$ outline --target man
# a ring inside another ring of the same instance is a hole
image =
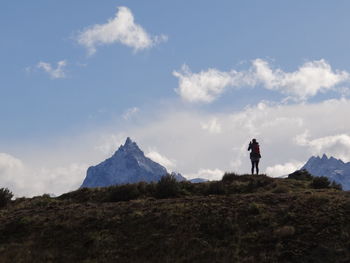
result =
[[[250,155],[250,157],[252,165],[251,172],[253,176],[254,173],[254,166],[256,169],[256,173],[258,176],[259,172],[259,161],[261,157],[259,143],[255,140],[257,139],[251,139],[253,140],[249,143],[248,150],[248,151],[251,150]]]

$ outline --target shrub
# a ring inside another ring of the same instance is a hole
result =
[[[330,186],[330,187],[338,190],[342,190],[342,185],[341,184],[334,181],[333,180]]]
[[[206,190],[206,195],[221,195],[226,193],[223,182],[219,181],[216,181],[208,183],[208,188]]]
[[[138,182],[136,185],[138,191],[141,197],[142,196],[146,196],[148,195],[148,191],[147,186],[148,184],[145,182]]]
[[[249,192],[253,192],[264,189],[265,188],[272,185],[274,183],[274,179],[271,178],[266,176],[266,175],[256,175],[248,177],[249,178],[249,182],[247,186],[247,191]]]
[[[187,196],[194,195],[197,189],[197,187],[198,183],[192,183],[189,181],[182,181],[177,184],[179,184],[180,192],[181,196]]]
[[[155,194],[157,198],[166,198],[177,197],[179,194],[180,189],[179,184],[176,179],[174,175],[170,174],[168,174],[166,175],[161,177],[160,181],[156,184],[156,192]]]
[[[307,181],[311,181],[313,177],[306,169],[301,169],[303,170],[298,170],[288,175],[288,179],[303,180]]]
[[[5,188],[1,188],[0,191],[0,208],[5,207],[11,200],[13,196],[12,192],[9,189]]]
[[[235,181],[225,187],[226,189],[226,193],[231,194],[247,193],[248,192],[248,188],[249,182]]]
[[[41,207],[41,208],[46,207],[51,204],[55,203],[56,201],[55,199],[48,197],[49,196],[45,194],[41,196],[34,196],[34,197],[30,199],[30,203],[34,206]]]
[[[281,185],[279,185],[275,187],[272,191],[274,193],[287,193],[289,192],[289,188],[287,186]]]
[[[153,198],[156,194],[157,188],[157,184],[154,182],[150,182],[152,183],[147,183],[146,186],[145,191],[146,189],[146,195],[149,196],[153,196]]]
[[[191,193],[194,195],[198,195],[202,196],[203,195],[207,195],[208,190],[209,186],[210,183],[212,183],[208,181],[208,182],[199,183],[193,184],[192,182],[193,188],[192,190],[191,188]]]
[[[58,199],[63,200],[73,200],[76,202],[87,202],[93,200],[94,194],[93,194],[96,190],[92,188],[82,187],[84,188],[80,188],[77,190],[63,194],[62,195],[58,197]]]
[[[228,183],[226,184],[232,183],[232,182],[237,180],[238,178],[239,180],[239,175],[238,175],[234,173],[226,173],[223,175],[222,182],[224,183]]]
[[[323,176],[319,177],[314,177],[311,183],[311,187],[315,189],[318,189],[329,188],[331,183],[327,177]]]
[[[140,193],[138,189],[138,185],[136,184],[123,184],[125,185],[121,185],[115,186],[111,188],[107,198],[107,201],[114,202],[123,201],[127,201],[131,200],[136,199],[140,196]]]

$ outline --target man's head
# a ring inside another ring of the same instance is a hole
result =
[[[256,139],[255,138],[251,140],[253,141],[251,142],[256,143]]]

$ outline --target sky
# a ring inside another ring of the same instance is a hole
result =
[[[187,178],[203,177],[212,180],[221,179],[224,172],[248,173],[250,169],[248,142],[255,137],[260,144],[261,152],[260,171],[274,177],[286,175],[300,168],[313,155],[325,154],[339,158],[346,162],[350,162],[350,123],[347,116],[350,111],[350,68],[349,1],[325,1],[231,0],[173,1],[155,0],[141,1],[103,0],[53,0],[17,1],[3,0],[0,9],[0,93],[0,187],[7,187],[17,196],[31,196],[46,193],[58,195],[78,188],[85,177],[87,168],[99,163],[112,155],[128,136],[137,143],[147,156],[163,165],[170,171],[180,172]]]

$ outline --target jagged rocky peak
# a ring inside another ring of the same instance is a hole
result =
[[[125,144],[125,145],[129,145],[133,143],[131,139],[129,138],[131,137],[127,137]]]
[[[124,145],[120,147],[122,147],[124,149],[129,149],[133,150],[134,149],[139,150],[141,151],[135,141],[134,143],[130,138],[131,137],[127,137],[127,138]]]
[[[97,187],[114,185],[118,184],[133,183],[143,181],[147,182],[158,181],[163,176],[167,174],[167,170],[159,164],[146,157],[142,151],[135,142],[134,142],[128,137],[125,142],[125,144],[120,146],[113,156],[109,158],[97,165],[89,167],[87,171],[87,175],[81,187]]]
[[[344,190],[350,190],[350,163],[344,163],[341,159],[337,159],[332,156],[329,157],[325,154],[323,154],[322,157],[317,156],[317,157],[312,156],[301,169],[305,169],[311,174],[315,176],[323,176],[328,177],[332,182],[333,180],[338,183],[342,184]]]
[[[114,155],[115,155],[121,152],[124,152],[136,154],[143,154],[142,150],[141,150],[135,142],[130,139],[128,136],[125,142],[123,146],[122,144],[117,151],[116,151]]]
[[[322,156],[323,157],[317,156],[318,157],[312,156],[308,161],[308,163],[312,163],[316,162],[321,163],[330,162],[335,164],[339,163],[344,164],[344,162],[340,159],[335,158],[332,156],[328,157],[327,154],[324,153]]]
[[[161,177],[168,173],[166,168],[145,156],[143,151],[139,148],[137,144],[128,137],[123,145],[120,146],[113,156],[109,158],[97,165],[88,168],[86,177],[81,187],[99,187],[120,184],[133,183],[142,181],[149,182],[159,181]],[[179,181],[187,180],[180,173],[174,173],[175,178]]]

